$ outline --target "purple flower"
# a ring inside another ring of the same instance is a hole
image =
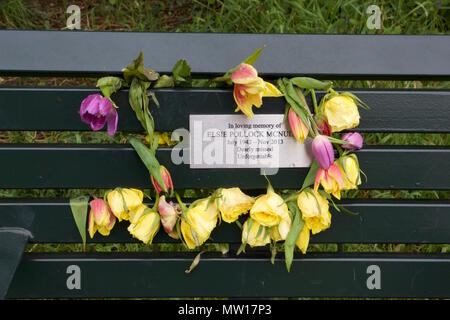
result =
[[[116,109],[112,106],[111,102],[108,97],[103,97],[99,94],[91,94],[82,101],[80,108],[80,114],[81,120],[85,123],[90,125],[93,131],[98,131],[102,129],[107,122],[107,129],[108,135],[112,136],[116,133],[117,129],[118,119],[118,115]]]
[[[312,151],[316,160],[319,164],[321,168],[327,170],[334,161],[334,152],[333,147],[331,143],[327,137],[323,135],[317,135],[314,139],[312,143]]]
[[[343,143],[342,148],[346,149],[353,150],[361,149],[363,144],[363,139],[360,133],[356,132],[351,132],[344,134],[344,135],[341,139],[345,141],[351,143],[349,144],[344,144]]]

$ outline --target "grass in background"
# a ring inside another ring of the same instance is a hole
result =
[[[0,4],[0,29],[65,30],[67,17],[66,8],[71,4],[80,5],[82,17],[81,26],[83,30],[134,31],[279,33],[336,33],[359,34],[448,34],[450,30],[450,0],[433,1],[397,1],[319,0],[310,1],[292,0],[274,0],[182,1],[133,1],[117,0],[87,1],[2,0]],[[0,143],[125,143],[125,137],[120,134],[112,140],[103,132],[0,132]],[[407,134],[389,133],[385,134],[364,134],[365,142],[369,144],[444,146],[450,146],[449,134]],[[337,251],[448,252],[450,245],[405,245],[401,244],[351,245],[312,245],[310,251]],[[341,81],[336,81],[337,88],[369,88],[450,89],[450,81]],[[450,191],[370,190],[346,191],[346,198],[450,199]],[[96,78],[56,78],[4,77],[2,85],[37,86],[95,86]],[[0,190],[0,197],[68,197],[80,194],[101,195],[105,190]],[[149,251],[180,250],[175,245],[158,245],[146,246],[139,244],[104,244],[88,246],[88,250],[103,251]],[[372,4],[378,5],[382,12],[382,30],[368,30],[366,26],[366,8]],[[81,245],[29,245],[27,251],[65,252],[81,250]],[[206,190],[185,190],[183,195],[193,197],[205,195]],[[218,248],[207,247],[214,250]]]

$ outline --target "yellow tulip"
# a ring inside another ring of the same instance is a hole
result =
[[[258,197],[250,210],[250,217],[261,225],[269,227],[277,226],[284,220],[290,219],[289,214],[288,208],[286,204],[282,198],[272,190],[269,190],[265,195]]]
[[[216,201],[210,201],[209,197],[195,202],[188,208],[184,217],[182,217],[181,224],[181,231],[184,240],[188,248],[192,249],[203,244],[210,236],[211,233],[216,226],[219,212],[217,206]]]
[[[350,155],[341,157],[338,161],[339,166],[343,174],[343,185],[342,190],[346,190],[357,189],[357,186],[361,184],[360,172],[359,165],[357,160],[356,155],[352,154]]]
[[[326,101],[323,106],[323,112],[325,117],[333,132],[338,132],[346,129],[350,129],[358,126],[360,117],[359,113],[358,108],[355,102],[351,97],[344,95],[338,95]]]
[[[128,216],[129,214],[129,219],[128,219],[131,224],[136,224],[140,218],[143,214],[145,210],[149,210],[148,206],[144,204],[141,204],[129,211]]]
[[[235,187],[236,188],[219,189],[217,196],[217,200],[218,208],[221,214],[222,220],[228,223],[231,223],[237,220],[241,214],[247,213],[251,208],[255,201],[254,198],[247,195],[242,192],[239,188]]]
[[[106,197],[109,206],[114,215],[119,219],[119,222],[123,220],[129,220],[129,211],[134,209],[142,204],[143,198],[143,194],[141,190],[130,188],[132,189],[122,188],[116,188],[116,189],[108,193]]]
[[[307,250],[309,244],[310,236],[310,232],[309,228],[305,225],[304,225],[302,230],[296,242],[297,247],[300,249],[303,254],[305,254]]]
[[[331,223],[331,215],[329,211],[329,205],[327,199],[321,195],[318,191],[307,189],[300,193],[297,199],[297,203],[302,215],[304,221],[306,226],[311,230],[312,234],[318,233],[330,227]]]
[[[252,247],[264,246],[270,243],[270,229],[260,224],[256,221],[250,218],[243,224],[242,230],[242,243],[248,244]]]
[[[140,215],[136,223],[129,224],[128,230],[132,236],[138,239],[146,244],[151,243],[154,237],[158,231],[160,226],[160,217],[158,213],[152,210],[144,205],[146,208],[139,210]]]

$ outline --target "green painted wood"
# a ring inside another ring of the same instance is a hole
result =
[[[311,243],[450,243],[450,201],[417,201],[395,200],[364,200],[347,200],[339,202],[360,215],[356,216],[336,212],[332,207],[332,225],[330,229],[311,238]],[[30,242],[35,243],[80,243],[81,239],[72,217],[68,199],[1,199],[0,204],[0,227],[21,227],[30,230],[34,237]],[[92,240],[88,239],[88,243],[128,243],[137,241],[131,237],[126,229],[130,223],[124,221],[116,224],[109,237],[104,237],[97,233]],[[223,223],[213,231],[211,242],[228,243],[241,243],[241,230],[234,224]],[[166,243],[179,242],[168,237],[161,228],[153,243]],[[241,221],[245,221],[246,217],[242,217]]]
[[[0,73],[15,74],[55,74],[59,75],[72,74],[78,75],[89,74],[117,74],[137,56],[141,49],[144,53],[146,65],[162,73],[171,72],[174,63],[179,59],[186,59],[191,65],[193,74],[222,74],[239,63],[259,47],[266,45],[255,66],[261,74],[274,76],[295,74],[310,75],[323,78],[399,78],[408,79],[431,78],[448,78],[450,74],[450,65],[447,60],[450,55],[450,36],[444,35],[333,35],[271,34],[182,33],[107,32],[35,31],[1,30]]]
[[[128,297],[332,297],[418,297],[450,298],[450,254],[430,255],[374,254],[311,254],[295,257],[290,273],[287,272],[283,259],[279,257],[272,266],[267,253],[261,256],[250,257],[250,255],[221,257],[213,254],[204,254],[197,268],[190,275],[184,272],[190,265],[194,255],[172,254],[167,256],[154,254],[27,254],[20,265],[9,291],[7,298],[35,298]],[[80,289],[69,290],[66,285],[68,277],[74,272],[67,272],[69,266],[75,266],[79,268],[81,276]],[[373,280],[368,279],[374,272],[377,268],[380,276],[380,289],[368,289],[367,283],[374,284]]]
[[[450,110],[447,105],[450,98],[450,91],[424,90],[351,90],[370,106],[370,110],[360,109],[361,123],[356,130],[363,132],[450,132],[448,124],[450,117]],[[90,127],[81,122],[78,114],[81,102],[87,95],[99,92],[94,89],[56,88],[0,88],[0,130],[49,130],[90,131]],[[155,93],[161,105],[160,109],[153,105],[152,110],[155,120],[157,130],[170,131],[180,128],[189,128],[189,114],[234,114],[235,105],[231,90],[219,89],[158,89]],[[119,106],[119,130],[135,132],[142,131],[142,127],[137,120],[128,102],[128,91],[121,91],[112,97]],[[280,114],[284,112],[285,99],[265,98],[263,108],[255,109],[255,114]],[[319,100],[324,93],[319,93]],[[312,104],[308,96],[309,106]]]
[[[0,188],[109,188],[119,186],[127,187],[150,188],[151,184],[147,170],[132,147],[125,145],[67,145],[37,144],[25,145],[1,144],[0,149],[0,163],[2,164],[0,184]],[[361,185],[361,189],[450,189],[450,149],[435,147],[383,147],[367,147],[357,153],[362,169],[370,179]],[[181,150],[160,147],[156,153],[160,163],[166,166],[171,173],[176,188],[209,188],[237,186],[248,189],[265,189],[266,181],[259,169],[216,169],[212,170],[190,169],[188,164],[174,165],[171,159],[172,150],[179,155]],[[269,176],[275,188],[299,188],[309,168],[281,168],[276,175]],[[13,171],[9,168],[21,168]]]

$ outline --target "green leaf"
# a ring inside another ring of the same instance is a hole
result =
[[[253,64],[258,58],[260,54],[265,46],[266,45],[263,45],[252,53],[252,54],[242,61],[242,63],[251,64]]]
[[[157,182],[163,188],[164,192],[167,192],[167,189],[164,183],[160,173],[160,165],[155,156],[153,152],[138,140],[135,138],[130,136],[128,139],[130,143],[136,151],[144,164],[146,166],[150,173]]]
[[[308,114],[306,108],[307,108],[293,87],[291,82],[285,78],[286,79],[279,79],[277,84],[280,90],[283,94],[288,103],[305,124],[310,132],[312,132],[312,127],[311,129],[310,121],[308,121]]]
[[[86,224],[88,209],[88,205],[89,197],[85,196],[81,196],[70,199],[70,205],[74,220],[79,231],[83,243],[83,247],[85,250],[86,242]]]
[[[143,101],[142,96],[144,93],[140,84],[139,80],[135,78],[132,82],[130,87],[129,94],[129,102],[136,115],[137,118],[143,127],[146,129],[146,125],[144,121],[143,108]]]
[[[162,75],[157,81],[153,87],[154,88],[161,88],[174,87],[175,85],[173,77],[165,75]]]
[[[314,184],[315,178],[320,165],[318,163],[314,158],[313,161],[306,177],[304,180],[301,190],[308,187]]]
[[[100,89],[104,96],[109,97],[120,89],[122,85],[122,79],[117,77],[107,76],[109,77],[103,77],[99,79],[98,80],[96,86]]]
[[[305,77],[294,77],[296,78],[291,78],[290,81],[295,85],[301,88],[308,89],[328,90],[332,85],[332,81],[321,81],[313,78]]]
[[[176,82],[185,82],[190,81],[191,77],[191,69],[188,63],[183,59],[181,59],[176,62],[172,70],[173,77]]]
[[[133,78],[137,78],[141,80],[150,81],[154,81],[159,78],[159,74],[152,69],[144,68],[143,53],[141,51],[138,57],[127,67],[122,70],[125,81],[129,84],[132,82]]]
[[[304,222],[301,216],[301,214],[296,202],[297,201],[291,201],[287,203],[289,210],[293,215],[292,225],[286,238],[284,247],[285,249],[285,258],[286,266],[289,273],[292,264],[294,251],[296,244],[296,242],[304,226]]]

